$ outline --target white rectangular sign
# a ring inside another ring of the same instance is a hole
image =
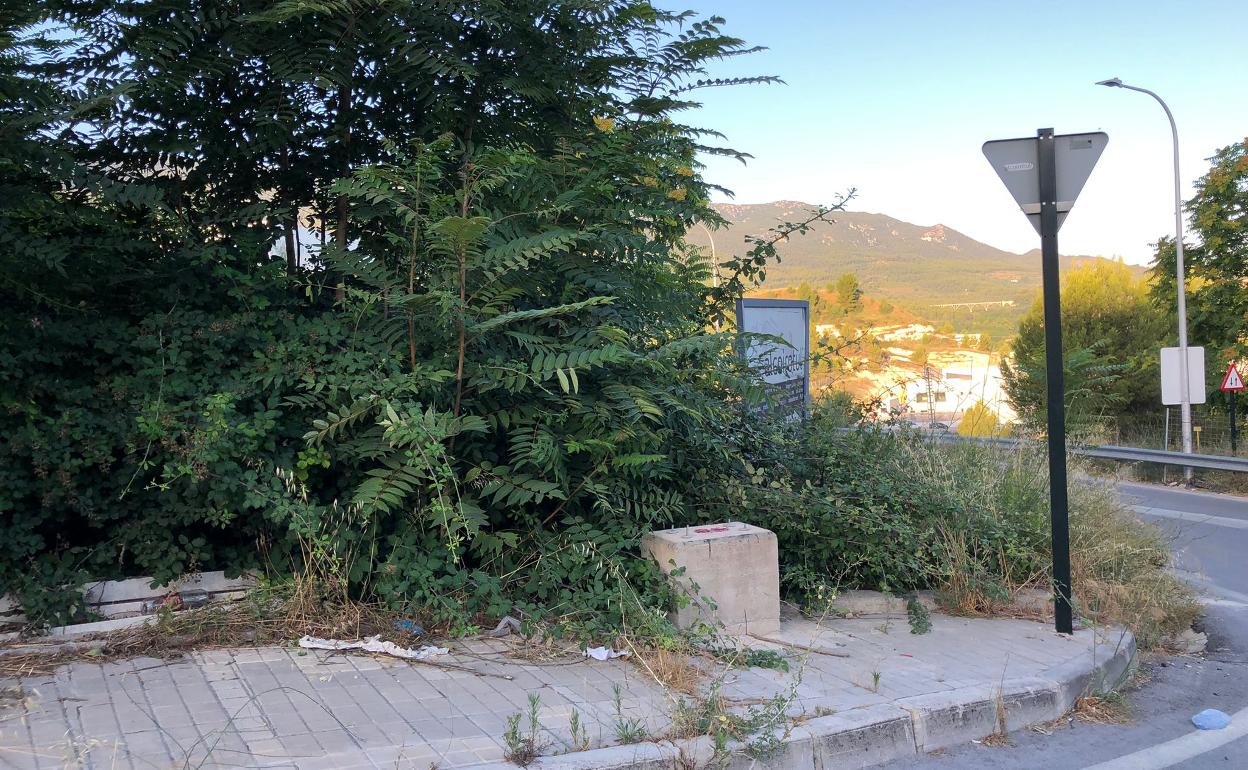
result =
[[[1164,405],[1178,405],[1182,403],[1181,382],[1181,359],[1179,347],[1161,348],[1160,355],[1162,401]],[[1193,404],[1202,404],[1206,402],[1206,384],[1204,347],[1188,346],[1189,401]]]
[[[769,335],[779,338],[783,343],[752,340],[745,351],[746,360],[761,374],[781,410],[799,414],[805,414],[809,398],[809,302],[805,300],[746,299],[737,301],[737,316],[738,330],[742,332]]]

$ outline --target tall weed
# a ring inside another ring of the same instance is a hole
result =
[[[781,542],[782,568],[789,597],[806,604],[828,583],[901,592],[919,588],[937,588],[947,609],[964,614],[995,614],[1019,611],[1018,599],[1023,591],[1051,589],[1051,552],[1047,458],[1042,445],[1003,446],[999,444],[939,441],[918,431],[870,426],[844,427],[843,414],[826,414],[817,408],[791,455],[801,457],[759,488],[754,504],[758,520],[776,529]],[[1153,647],[1190,625],[1200,610],[1190,589],[1167,570],[1171,557],[1167,542],[1158,529],[1138,518],[1109,483],[1090,477],[1078,461],[1071,459],[1069,492],[1073,583],[1077,613],[1090,623],[1125,625],[1134,632],[1141,647]]]
[[[938,525],[947,562],[937,569],[945,602],[952,608],[966,613],[990,613],[1009,609],[1020,590],[1051,588],[1051,552],[1047,458],[1041,446],[1009,447],[941,442],[899,437],[898,470],[909,469],[955,502],[946,509],[959,512]],[[1069,501],[1073,594],[1078,613],[1089,622],[1121,624],[1132,629],[1142,647],[1151,647],[1189,626],[1200,610],[1190,589],[1167,570],[1171,559],[1168,543],[1156,527],[1139,519],[1109,483],[1083,473],[1079,461],[1070,458]]]

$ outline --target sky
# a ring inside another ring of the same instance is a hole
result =
[[[983,141],[1029,136],[1048,126],[1059,134],[1105,131],[1110,142],[1058,236],[1063,254],[1119,256],[1131,263],[1146,264],[1160,235],[1174,235],[1173,149],[1169,125],[1161,105],[1145,94],[1093,85],[1112,76],[1159,93],[1173,111],[1179,132],[1182,196],[1187,200],[1216,150],[1248,136],[1248,45],[1243,44],[1243,0],[1093,0],[1028,3],[955,0],[844,2],[837,0],[687,0],[678,6],[657,0],[662,7],[724,17],[723,31],[769,50],[711,66],[711,76],[779,75],[787,84],[708,89],[694,94],[704,105],[687,116],[687,122],[727,134],[727,145],[755,156],[748,163],[705,157],[707,178],[734,191],[737,204],[784,199],[826,204],[851,187],[858,191],[850,209],[881,213],[920,225],[943,224],[998,248],[1020,253],[1039,246],[1039,238],[981,153]]]

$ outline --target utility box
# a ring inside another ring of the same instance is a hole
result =
[[[729,634],[766,636],[778,634],[780,605],[777,537],[772,531],[739,522],[655,531],[643,536],[641,546],[643,556],[654,559],[666,574],[683,567],[685,573],[672,579],[677,590],[690,598],[690,603],[676,611],[673,620],[679,628],[687,628],[698,620],[710,623],[721,622]],[[707,599],[714,601],[714,610],[708,605]]]

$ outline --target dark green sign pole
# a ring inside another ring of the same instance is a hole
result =
[[[1071,601],[1071,582],[1064,402],[1064,367],[1062,345],[1060,305],[1060,270],[1057,239],[1058,225],[1055,139],[1052,128],[1038,130],[1037,149],[1042,257],[1043,298],[1046,353],[1048,450],[1050,483],[1051,527],[1055,600],[1055,626],[1058,633],[1073,634],[1073,615]]]
[[[1046,351],[1048,452],[1050,481],[1050,507],[1056,630],[1060,633],[1073,634],[1073,623],[1064,404],[1064,370],[1061,329],[1060,272],[1057,238],[1061,220],[1070,209],[1108,142],[1108,136],[1102,132],[1055,136],[1052,129],[1039,129],[1035,138],[999,140],[984,143],[983,152],[1006,187],[1041,235],[1044,322]],[[1066,211],[1057,210],[1060,203]],[[1062,176],[1058,178],[1059,162]]]

